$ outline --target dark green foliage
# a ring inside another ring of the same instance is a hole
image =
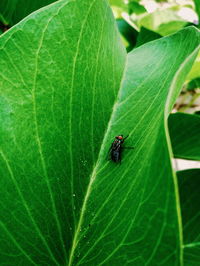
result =
[[[198,115],[194,115],[182,113],[174,113],[176,114],[171,114],[168,121],[170,137],[174,155],[177,158],[183,158],[193,160],[200,160],[200,148],[199,150],[200,144],[200,118]]]
[[[57,0],[1,0],[0,3],[0,20],[5,24],[7,24],[11,26],[15,24],[21,20],[32,12],[42,7],[52,3],[56,1]]]
[[[138,47],[143,44],[148,42],[162,37],[162,36],[157,33],[147,29],[143,27],[142,27],[138,35],[136,46],[137,47]]]
[[[200,264],[200,222],[199,224],[200,218],[200,207],[199,209],[200,203],[200,169],[191,169],[177,172],[179,187],[181,207],[182,218],[183,224],[184,246],[184,258],[185,264],[183,265],[190,266],[199,266]]]
[[[122,34],[129,44],[129,47],[128,45],[127,50],[128,52],[131,51],[136,44],[137,36],[138,36],[138,32],[132,27],[123,19],[118,19],[116,20],[117,22],[118,28],[121,34]]]
[[[187,86],[187,89],[190,90],[194,90],[198,88],[200,88],[200,78],[196,78],[196,79],[191,80]]]

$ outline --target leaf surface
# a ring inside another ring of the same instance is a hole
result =
[[[171,141],[173,152],[175,158],[180,158],[194,160],[200,160],[200,148],[199,150],[200,144],[200,117],[197,115],[182,113],[180,113],[170,114],[168,122],[169,126],[169,130]]]
[[[35,264],[39,261],[49,265],[65,264],[68,259],[74,228],[79,216],[79,212],[92,169],[95,162],[121,80],[125,57],[125,51],[119,40],[118,34],[110,8],[105,1],[84,1],[60,1],[40,11],[35,13],[3,35],[0,40],[1,64],[3,70],[0,75],[1,93],[0,121],[2,126],[0,130],[1,142],[1,218],[1,236],[5,241],[1,241],[1,259],[8,265],[17,265],[20,260],[23,265]]]
[[[191,169],[177,172],[179,186],[180,196],[181,208],[183,224],[184,242],[184,265],[189,266],[196,266],[200,265],[200,222],[199,224],[200,216],[200,196],[199,198],[200,192],[200,169]]]
[[[1,101],[1,169],[1,220],[0,224],[1,236],[1,257],[6,265],[36,265],[40,264],[48,265],[156,265],[157,261],[162,265],[182,265],[182,233],[179,215],[179,206],[176,180],[172,173],[168,145],[166,126],[167,116],[180,90],[186,75],[191,67],[197,53],[199,42],[199,32],[194,28],[188,28],[172,36],[148,43],[130,53],[125,64],[125,52],[119,38],[111,11],[106,1],[78,1],[60,1],[33,14],[0,37],[0,46],[2,70],[0,83],[2,88]],[[121,165],[108,161],[108,150],[114,137],[119,134],[130,135],[124,145],[134,146],[136,150],[124,150]]]

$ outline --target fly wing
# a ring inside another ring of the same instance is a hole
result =
[[[115,162],[119,162],[120,160],[120,153],[118,151],[114,150],[115,151],[112,151],[111,155],[111,159]]]
[[[120,146],[119,142],[115,141],[112,143],[112,150],[118,150]]]

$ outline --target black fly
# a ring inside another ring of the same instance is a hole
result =
[[[112,144],[109,150],[109,155],[111,160],[115,162],[120,162],[121,165],[121,158],[122,150],[125,149],[134,149],[134,147],[123,147],[124,140],[128,138],[128,137],[127,135],[124,139],[123,135],[119,135],[115,137],[115,139]]]

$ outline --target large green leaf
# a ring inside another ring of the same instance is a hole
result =
[[[177,172],[179,185],[181,208],[183,222],[184,244],[184,258],[185,266],[200,266],[200,222],[199,224],[200,216],[200,196],[199,198],[200,192],[200,169],[191,169]]]
[[[172,36],[142,46],[129,54],[125,65],[125,51],[119,39],[111,12],[105,0],[69,1],[63,0],[35,13],[14,27],[0,38],[2,71],[1,76],[1,163],[1,220],[0,224],[1,236],[1,259],[5,265],[140,265],[182,265],[182,233],[176,180],[172,173],[168,145],[166,126],[167,115],[196,56],[199,43],[199,32],[194,28],[188,28]],[[123,155],[122,165],[107,161],[109,147],[116,134],[129,134],[126,145],[135,146],[135,150],[126,150]]]
[[[173,151],[173,153],[176,158],[182,158],[194,160],[200,160],[200,148],[199,150],[200,144],[200,116],[198,115],[189,114],[183,113],[176,113],[169,116],[169,130]]]
[[[0,132],[1,140],[1,229],[1,245],[0,251],[2,260],[8,265],[18,265],[21,260],[23,265],[28,265],[32,263],[43,262],[47,265],[62,264],[67,260],[75,226],[79,216],[81,206],[93,167],[96,161],[102,138],[106,129],[114,101],[119,87],[124,66],[125,53],[124,48],[119,41],[111,11],[105,1],[61,1],[34,14],[2,36],[0,40],[0,55],[2,68],[0,84],[1,88],[1,128]]]
[[[32,12],[40,8],[56,1],[57,0],[41,0],[37,1],[31,0],[1,0],[0,3],[0,16],[5,24],[14,25],[26,16]]]

